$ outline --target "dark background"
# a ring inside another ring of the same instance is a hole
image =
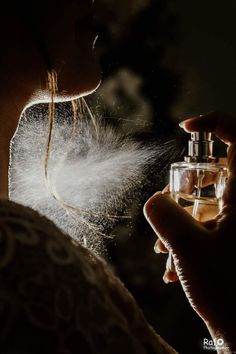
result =
[[[103,75],[103,84],[88,100],[93,110],[121,130],[144,142],[155,141],[164,142],[174,138],[179,150],[179,157],[174,160],[182,160],[181,148],[186,142],[186,138],[179,128],[177,123],[184,118],[197,114],[202,114],[212,110],[221,110],[236,114],[235,103],[236,68],[235,53],[235,34],[236,2],[228,0],[205,1],[187,0],[173,1],[159,0],[96,0],[97,13],[95,21],[100,35],[95,48],[100,61]],[[136,217],[132,224],[118,224],[114,232],[117,236],[108,246],[107,258],[116,273],[126,285],[142,308],[147,319],[157,331],[180,353],[188,354],[201,353],[202,339],[210,337],[203,323],[190,307],[179,284],[166,285],[161,281],[165,267],[166,255],[154,255],[153,248],[156,238],[142,215],[142,203],[156,190],[163,188],[168,179],[168,168],[174,157],[168,156],[153,169],[137,205],[133,205]],[[225,153],[223,145],[217,144],[217,153]]]

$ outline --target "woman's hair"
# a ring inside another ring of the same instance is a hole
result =
[[[50,155],[51,146],[52,138],[52,133],[54,124],[55,114],[55,96],[57,92],[58,88],[57,83],[57,76],[56,71],[52,70],[53,71],[48,71],[48,88],[50,96],[50,100],[48,108],[48,123],[49,127],[47,139],[46,143],[46,147],[44,163],[44,171],[46,184],[50,184],[48,180],[49,176],[48,175],[48,167]]]
[[[111,215],[92,211],[75,206],[71,205],[62,198],[58,193],[56,189],[54,181],[51,178],[49,168],[49,164],[51,156],[53,135],[53,131],[55,124],[55,97],[57,93],[58,88],[57,81],[57,74],[55,70],[48,71],[47,79],[48,81],[48,89],[50,96],[50,101],[48,107],[48,131],[47,136],[45,153],[44,160],[44,170],[45,184],[48,191],[53,198],[72,216],[76,218],[80,217],[80,221],[88,227],[92,231],[103,236],[106,236],[100,230],[98,226],[90,221],[86,221],[91,217],[102,216],[114,221],[119,218],[115,215]],[[99,137],[99,128],[95,118],[93,114],[89,108],[84,98],[82,97],[71,101],[73,115],[72,120],[72,130],[69,139],[71,141],[75,135],[77,126],[77,122],[80,117],[83,117],[84,120],[87,114],[93,126],[94,133],[98,139]],[[60,161],[58,161],[58,164],[63,164],[67,157],[67,152],[65,152],[65,155],[61,157]],[[83,241],[85,247],[86,245],[86,239],[84,236]],[[85,215],[89,218],[84,218]]]

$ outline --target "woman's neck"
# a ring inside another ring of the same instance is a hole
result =
[[[8,176],[9,158],[9,142],[8,145],[6,141],[3,142],[3,139],[1,134],[0,139],[1,140],[0,147],[0,199],[8,199]]]
[[[10,143],[13,136],[16,130],[20,116],[24,108],[27,103],[27,100],[21,98],[19,94],[13,97],[7,88],[4,92],[0,92],[0,199],[8,199],[8,171],[9,165],[10,147]]]

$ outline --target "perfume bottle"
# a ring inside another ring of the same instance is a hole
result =
[[[172,198],[198,221],[206,221],[215,217],[222,210],[222,199],[227,179],[227,167],[224,165],[219,163],[217,158],[213,156],[213,145],[214,141],[211,138],[212,133],[206,132],[193,132],[188,143],[188,156],[186,156],[182,162],[172,163],[170,170],[170,193]],[[174,271],[173,257],[170,252],[167,264],[167,270]]]

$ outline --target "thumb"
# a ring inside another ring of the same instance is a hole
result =
[[[167,249],[180,258],[185,258],[185,255],[189,255],[189,252],[194,252],[195,246],[197,252],[199,244],[204,237],[206,230],[203,225],[198,222],[188,213],[166,194],[159,192],[151,197],[146,203],[144,207],[144,212],[145,216],[155,232],[161,240]]]

